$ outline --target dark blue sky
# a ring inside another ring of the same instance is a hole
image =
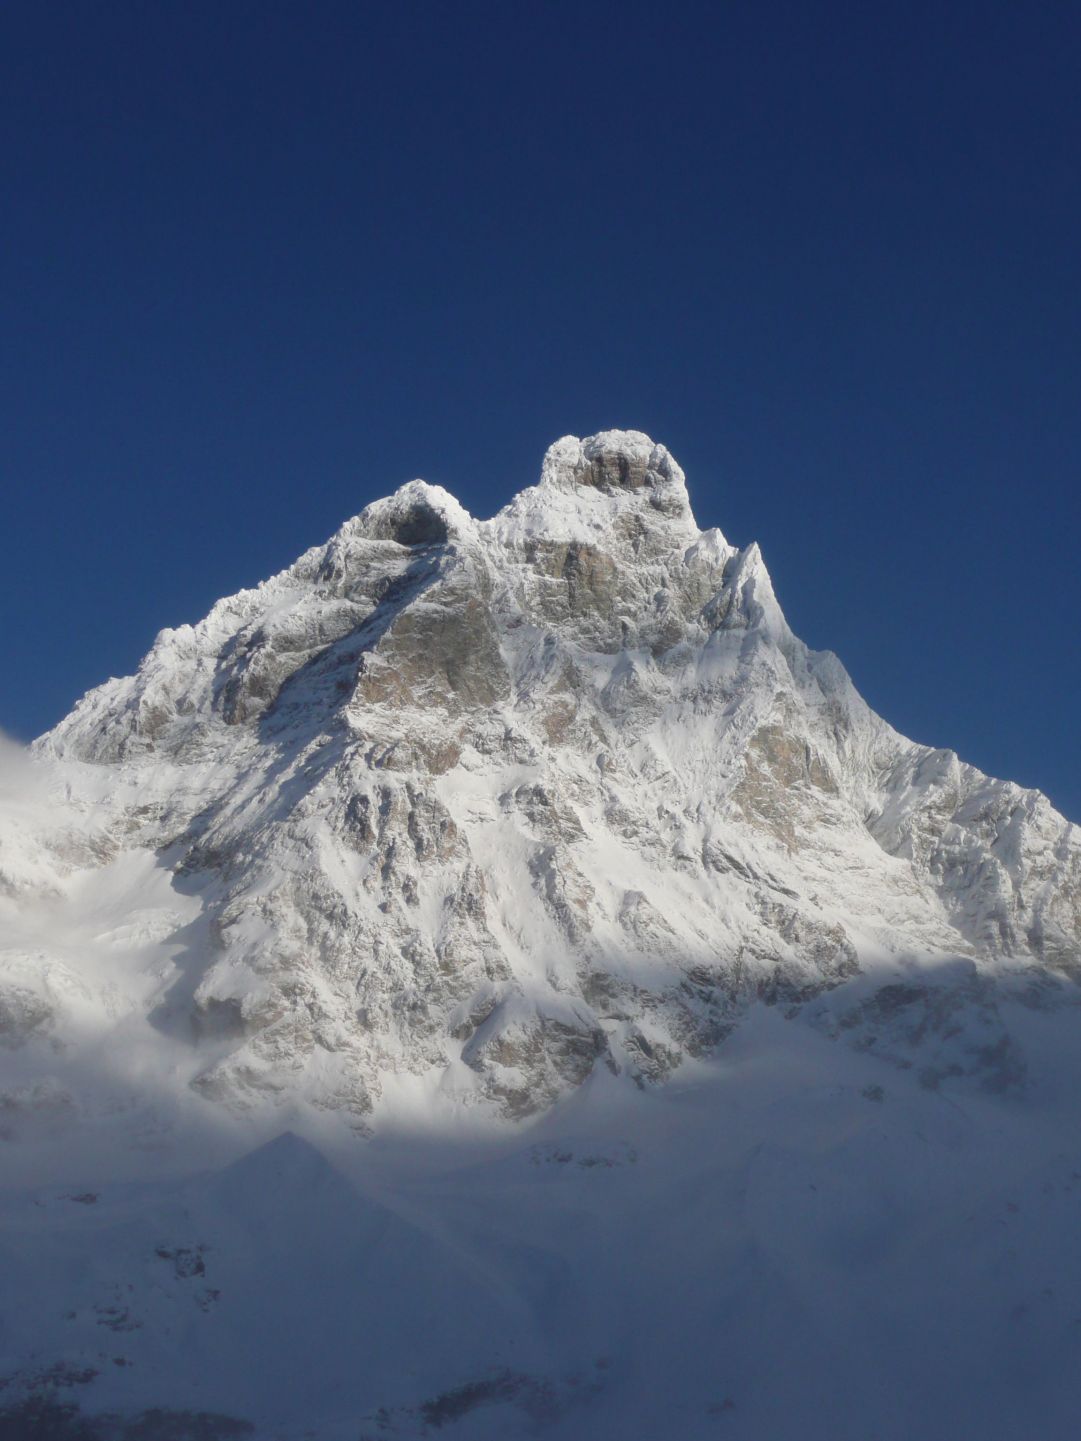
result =
[[[837,650],[870,702],[904,732],[1045,791],[1079,821],[1081,354],[1081,8],[1072,4],[542,4],[10,3],[0,13],[0,268],[3,542],[0,725],[25,738],[51,725],[90,684],[132,670],[160,626],[198,618],[214,600],[279,568],[370,500],[416,474],[449,486],[474,513],[489,514],[535,476],[549,440],[617,425],[645,429],[668,444],[686,468],[699,521],[762,545],[791,624],[812,644]]]

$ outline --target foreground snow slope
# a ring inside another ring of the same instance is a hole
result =
[[[0,778],[0,1143],[5,1179],[0,1425],[74,1427],[61,1408],[80,1404],[103,1436],[223,1435],[249,1421],[258,1436],[459,1435],[897,1436],[1062,1434],[1078,1402],[1076,1039],[1081,932],[1081,835],[1042,798],[899,736],[861,701],[835,656],[808,651],[786,626],[757,546],[741,550],[694,523],[681,470],[666,450],[637,432],[610,432],[550,448],[539,480],[490,521],[474,521],[444,490],[416,481],[369,507],[276,578],[217,604],[202,623],[162,633],[136,676],[101,686]],[[207,1416],[140,1419],[157,1407]]]
[[[1023,1099],[947,1094],[762,1008],[751,1015],[717,1058],[638,1098],[602,1076],[539,1124],[496,1141],[401,1132],[346,1149],[285,1136],[215,1172],[170,1182],[37,1187],[3,1196],[0,1253],[4,1292],[2,1417],[51,1416],[78,1404],[84,1416],[139,1418],[133,1437],[246,1436],[286,1441],[443,1436],[467,1441],[679,1437],[838,1441],[1075,1436],[1081,1396],[1081,1152],[1076,1123],[1076,1014],[1006,1013],[1037,1055],[1038,1090]],[[108,1420],[92,1436],[124,1435]]]

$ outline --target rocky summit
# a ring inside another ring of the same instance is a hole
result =
[[[0,960],[0,1034],[27,1070],[6,1103],[14,1116],[41,1106],[54,1123],[116,1104],[117,1076],[102,1102],[74,1081],[90,1050],[128,1045],[203,1102],[231,1110],[334,1111],[363,1134],[404,1094],[519,1119],[541,1112],[600,1074],[648,1089],[722,1046],[754,1005],[917,1070],[929,1087],[950,1076],[990,1090],[1023,1086],[1027,1060],[999,1017],[1004,992],[1046,1006],[1069,993],[1081,963],[1081,835],[1038,793],[989,779],[951,753],[906,741],[864,704],[835,656],[808,650],[787,627],[760,552],[696,527],[682,469],[666,448],[635,431],[559,439],[545,455],[540,478],[490,520],[476,521],[443,489],[416,480],[366,508],[278,576],[217,603],[203,622],[163,631],[135,676],[101,685],[36,746],[36,768],[63,802],[47,829],[3,837],[2,876],[8,908],[24,918],[44,896],[69,929],[54,946],[22,931]],[[111,924],[87,928],[89,895],[110,896]]]

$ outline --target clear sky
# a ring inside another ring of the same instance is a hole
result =
[[[534,478],[551,439],[615,426],[643,429],[669,445],[686,469],[699,522],[761,544],[791,624],[810,644],[837,650],[868,700],[903,732],[1046,792],[1080,822],[1081,218],[1081,7],[1074,3],[499,3],[31,3],[9,0],[0,11],[0,486],[0,727],[26,738],[51,725],[92,683],[132,670],[160,627],[198,618],[217,597],[271,574],[371,500],[417,474],[446,485],[475,513],[488,515]]]

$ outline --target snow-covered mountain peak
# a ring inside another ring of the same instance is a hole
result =
[[[648,534],[654,545],[672,546],[697,535],[683,472],[666,448],[641,432],[612,430],[581,439],[569,435],[554,443],[545,454],[539,484],[519,494],[490,524],[504,542],[534,536],[590,542],[600,537],[640,544]]]
[[[114,960],[115,939],[60,953],[34,971],[22,946],[8,974],[31,1086],[71,1093],[54,1041],[74,1047],[64,997],[79,992],[78,1026],[112,1006],[72,978],[71,956],[104,956],[102,975],[147,1032],[140,1045],[203,1102],[236,1111],[312,1106],[369,1127],[409,1093],[433,1109],[480,1105],[512,1119],[539,1111],[588,1080],[652,1085],[716,1048],[760,1001],[835,1036],[864,1037],[906,1061],[916,1036],[926,1071],[1013,1085],[1024,1068],[998,1020],[988,978],[1002,972],[1048,993],[1081,967],[1081,840],[1045,800],[902,738],[863,704],[836,657],[810,652],[785,624],[757,545],[740,550],[693,522],[683,473],[667,450],[639,432],[612,431],[551,446],[539,479],[488,521],[474,520],[445,489],[416,480],[369,506],[278,576],[218,603],[201,623],[162,632],[137,674],[92,691],[36,750],[72,795],[77,820],[17,846],[24,862],[8,868],[13,889],[87,896],[94,866],[118,866],[119,907],[139,916],[134,960]],[[92,936],[131,937],[131,922],[115,915]],[[175,899],[147,901],[148,874]]]
[[[391,497],[370,503],[352,523],[356,530],[371,539],[386,540],[409,548],[445,543],[451,539],[468,537],[474,534],[476,523],[452,494],[442,487],[417,479],[402,485]]]
[[[645,433],[629,430],[609,430],[584,438],[565,436],[548,448],[542,465],[541,486],[562,489],[592,488],[607,494],[641,491],[651,500],[655,498],[650,492],[675,495],[686,501],[685,477],[680,467],[664,446],[656,443]]]

